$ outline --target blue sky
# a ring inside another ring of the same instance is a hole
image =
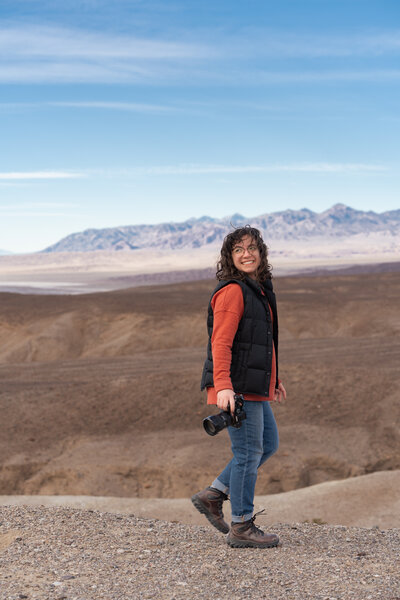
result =
[[[306,207],[321,212],[338,201],[365,210],[385,211],[399,208],[400,120],[400,3],[396,0],[251,0],[243,1],[175,0],[76,0],[72,1],[1,0],[0,11],[0,248],[15,252],[37,251],[70,233],[88,228],[182,220],[207,214],[217,218],[238,212],[250,217],[269,212]]]

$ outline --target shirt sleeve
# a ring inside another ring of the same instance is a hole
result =
[[[238,328],[239,323],[243,315],[244,307],[244,302],[241,287],[237,284],[233,283],[226,286],[217,292],[214,296],[211,304],[214,316],[213,331],[211,340],[213,360],[214,386],[216,392],[226,389],[233,389],[230,374],[232,355],[232,344]]]

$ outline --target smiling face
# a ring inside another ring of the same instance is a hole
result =
[[[260,252],[256,243],[250,236],[246,235],[237,243],[232,247],[232,258],[234,265],[237,269],[251,278],[256,280],[256,272],[261,262]]]

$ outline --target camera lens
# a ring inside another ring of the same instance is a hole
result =
[[[216,435],[217,431],[218,433],[217,429],[214,424],[210,418],[207,418],[203,420],[203,425],[206,432],[208,434],[212,436]]]
[[[222,430],[227,427],[231,424],[231,417],[229,413],[225,411],[218,413],[220,414],[210,416],[204,419],[203,420],[203,426],[205,430],[209,435],[214,436]]]

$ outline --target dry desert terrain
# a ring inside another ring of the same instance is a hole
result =
[[[207,280],[82,295],[30,295],[3,293],[0,299],[0,400],[1,404],[0,471],[0,494],[83,495],[124,497],[183,498],[208,483],[231,456],[226,431],[211,439],[202,430],[201,419],[210,412],[198,387],[206,340],[205,310],[214,282]],[[260,472],[257,495],[281,493],[315,484],[400,468],[400,442],[399,317],[400,274],[390,272],[379,274],[284,277],[275,279],[280,311],[280,372],[288,392],[287,402],[274,407],[282,439],[279,451]]]
[[[400,598],[399,562],[400,434],[399,316],[400,272],[375,268],[354,272],[275,278],[280,311],[280,371],[288,392],[287,401],[274,407],[280,431],[281,449],[260,471],[255,508],[267,508],[257,522],[280,536],[280,546],[270,551],[235,550],[190,506],[189,495],[208,484],[231,456],[226,431],[211,439],[202,430],[201,419],[210,412],[198,385],[205,352],[205,311],[214,281],[202,280],[80,295],[0,294],[0,429],[0,600],[40,599],[59,600],[124,600],[198,598],[291,598],[295,600],[396,600]]]

